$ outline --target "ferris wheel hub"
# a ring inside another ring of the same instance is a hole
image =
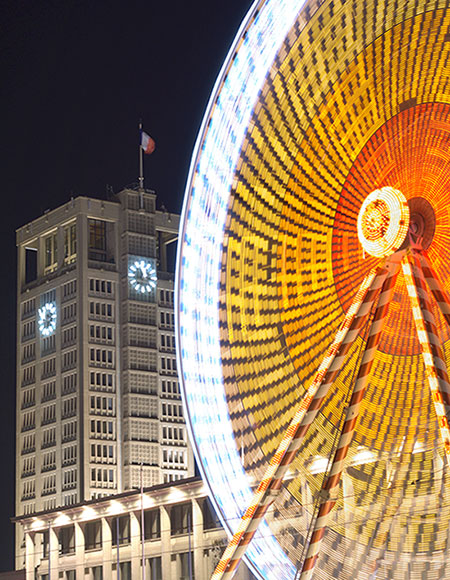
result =
[[[384,187],[371,192],[364,201],[359,212],[357,225],[359,241],[367,253],[376,257],[385,257],[397,251],[403,244],[407,236],[410,223],[410,210],[406,199],[400,191],[390,187]]]
[[[419,197],[415,197],[408,200],[408,204],[410,213],[410,233],[414,241],[420,244],[421,248],[426,249],[430,246],[434,236],[436,224],[436,220],[435,213],[432,206],[425,198]]]

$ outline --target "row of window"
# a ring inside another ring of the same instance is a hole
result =
[[[173,330],[175,323],[175,316],[173,312],[160,311],[160,323],[161,327],[166,328],[172,328]]]
[[[113,367],[114,363],[114,351],[109,349],[94,348],[90,348],[90,354],[89,356],[90,360],[90,364],[95,365],[99,365],[104,366]]]
[[[41,470],[42,472],[49,471],[56,469],[56,450],[52,450],[42,453],[42,459]],[[77,449],[76,445],[63,447],[62,454],[62,465],[65,466],[77,463],[76,462],[77,456]],[[24,457],[22,465],[22,477],[27,477],[35,474],[36,464],[36,456]],[[111,451],[112,453],[112,446]]]
[[[96,388],[104,390],[113,390],[114,386],[113,375],[112,373],[99,372],[95,372],[91,371],[90,374],[90,388]]]
[[[62,429],[62,443],[77,439],[76,438],[77,432],[77,421],[63,422]],[[56,427],[50,427],[42,431],[41,446],[42,449],[48,448],[56,445]],[[34,433],[23,436],[22,449],[22,455],[36,451],[36,438]]]
[[[91,293],[103,295],[113,295],[113,283],[112,281],[89,278],[89,290]]]
[[[44,250],[45,254],[44,265],[44,273],[48,273],[53,271],[57,268],[58,262],[58,231],[53,232],[44,239]],[[63,263],[68,264],[73,263],[76,259],[77,246],[76,233],[76,224],[75,223],[64,226],[63,233],[63,252]]]
[[[162,371],[171,374],[176,374],[177,368],[176,364],[176,360],[175,358],[162,356],[160,360],[160,364],[161,368]]]
[[[173,335],[169,335],[161,334],[160,337],[160,345],[162,350],[175,350],[175,336]]]
[[[168,395],[180,395],[180,388],[178,382],[179,381],[171,380],[162,380],[161,383],[161,389],[163,394]]]
[[[96,484],[109,483],[114,483],[114,469],[107,469],[91,468],[91,482],[94,486]]]
[[[184,451],[178,450],[169,450],[163,449],[163,459],[164,467],[178,467],[184,469],[186,468],[186,455]]]
[[[109,343],[113,341],[113,327],[109,326],[98,325],[94,325],[90,324],[89,327],[89,336],[92,341],[98,341],[109,342]]]
[[[104,414],[112,414],[114,410],[113,403],[113,397],[95,396],[90,396],[90,407],[91,413]]]
[[[91,444],[91,461],[96,462],[106,462],[110,463],[114,461],[114,449],[113,445],[97,444]]]
[[[91,437],[113,438],[114,434],[114,428],[113,421],[101,420],[90,420],[90,431]]]
[[[89,311],[90,317],[98,319],[109,320],[113,320],[113,306],[111,303],[101,302],[97,302],[89,301]]]
[[[165,418],[169,418],[182,419],[183,417],[183,412],[181,404],[163,403],[162,404],[162,417]]]
[[[181,427],[163,426],[162,431],[162,437],[165,442],[181,443],[185,443],[185,433],[183,428]]]
[[[174,292],[173,290],[161,289],[159,292],[159,298],[160,304],[167,305],[173,305],[174,303]]]

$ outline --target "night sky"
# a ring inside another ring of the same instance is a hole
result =
[[[0,163],[3,206],[0,225],[3,271],[1,310],[4,330],[1,334],[2,400],[0,407],[0,432],[2,468],[0,514],[0,571],[13,569],[13,527],[9,520],[14,514],[15,442],[15,359],[16,269],[15,228],[78,195],[106,198],[107,187],[116,191],[138,180],[138,121],[142,118],[145,130],[156,140],[156,152],[145,159],[145,186],[156,190],[159,205],[164,204],[169,211],[180,212],[191,153],[211,89],[237,30],[251,4],[251,0],[138,1],[70,0],[2,0],[0,11],[0,96],[1,102]]]

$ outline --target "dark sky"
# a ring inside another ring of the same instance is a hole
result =
[[[0,4],[0,178],[3,206],[0,217],[3,278],[1,303],[3,326],[1,337],[2,403],[0,407],[1,464],[3,472],[0,485],[0,572],[13,568],[13,528],[8,519],[14,515],[15,441],[15,310],[16,275],[15,229],[74,196],[104,197],[107,184],[116,191],[136,181],[138,176],[138,121],[142,117],[145,130],[156,140],[156,152],[145,159],[146,186],[156,190],[159,204],[164,203],[169,211],[180,211],[191,152],[211,89],[237,30],[252,0],[157,0],[119,2],[98,0],[3,0]]]

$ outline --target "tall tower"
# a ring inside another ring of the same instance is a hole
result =
[[[16,515],[30,514],[116,493],[139,486],[142,476],[144,487],[193,475],[194,468],[182,411],[175,359],[173,279],[172,261],[178,230],[178,216],[156,210],[156,197],[153,192],[124,189],[112,202],[79,197],[20,228],[17,232],[18,257],[17,318],[17,432]],[[16,568],[23,567],[22,537],[16,537]]]

